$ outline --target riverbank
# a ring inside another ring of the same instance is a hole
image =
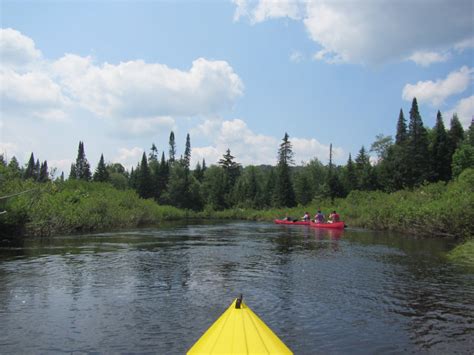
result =
[[[344,199],[313,201],[310,205],[291,208],[260,210],[238,208],[221,211],[216,211],[209,209],[199,212],[184,210],[169,206],[159,205],[152,200],[145,200],[138,197],[137,193],[131,190],[118,190],[106,183],[90,183],[73,180],[59,183],[51,182],[40,184],[31,181],[15,180],[7,181],[2,188],[2,195],[14,192],[32,190],[31,192],[9,199],[3,206],[8,212],[0,216],[0,229],[3,234],[37,236],[48,236],[60,234],[70,234],[154,225],[169,220],[196,219],[232,219],[272,221],[288,214],[295,217],[301,217],[306,210],[313,216],[318,208],[327,214],[335,209],[349,226],[359,227],[377,230],[391,230],[416,235],[470,239],[474,234],[474,170],[468,169],[453,182],[429,184],[412,191],[404,190],[389,194],[378,191],[369,192],[353,191]]]

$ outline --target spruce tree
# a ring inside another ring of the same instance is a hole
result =
[[[170,164],[174,163],[175,160],[176,150],[175,136],[173,131],[171,131],[169,139],[169,160]]]
[[[153,197],[153,190],[152,181],[147,159],[145,152],[143,152],[142,159],[139,168],[137,172],[137,190],[140,197],[145,198],[149,198]]]
[[[158,180],[158,193],[160,198],[167,189],[167,187],[169,180],[169,165],[165,158],[164,152],[163,151],[161,158]]]
[[[0,166],[5,167],[7,166],[7,163],[5,159],[4,154],[0,154]]]
[[[430,161],[428,135],[426,130],[423,124],[421,116],[419,112],[416,98],[413,98],[412,107],[410,111],[410,120],[407,140],[405,162],[407,166],[407,175],[406,180],[407,186],[412,187],[419,185],[429,178],[430,174]]]
[[[194,177],[200,182],[202,182],[203,176],[204,178],[204,173],[201,166],[200,162],[197,162],[196,166],[193,173]]]
[[[34,180],[38,181],[39,180],[40,172],[41,165],[39,159],[37,159],[34,167]]]
[[[395,144],[400,145],[406,142],[407,136],[407,130],[406,121],[404,117],[403,111],[404,110],[400,109],[399,117],[398,119],[397,126],[396,139]]]
[[[41,164],[38,180],[40,182],[46,182],[49,180],[49,176],[48,169],[47,161],[45,161]]]
[[[295,195],[291,177],[290,165],[294,163],[293,158],[293,154],[291,142],[289,140],[289,136],[286,132],[279,149],[278,156],[276,183],[274,194],[274,202],[277,207],[294,207],[296,203]]]
[[[454,154],[455,150],[460,146],[464,139],[464,130],[462,126],[456,113],[455,113],[452,118],[450,122],[450,129],[448,134],[450,142],[450,151],[451,155]]]
[[[266,178],[263,195],[263,202],[265,206],[270,207],[274,206],[274,202],[273,197],[275,193],[276,181],[276,175],[273,168],[271,168]]]
[[[79,142],[78,153],[75,164],[76,174],[76,179],[87,181],[91,181],[91,172],[89,163],[85,155],[84,145],[82,141]]]
[[[73,180],[77,179],[77,173],[75,164],[71,164],[70,172],[68,178],[69,180]]]
[[[474,147],[474,118],[473,118],[469,127],[467,134],[468,136],[467,143]]]
[[[35,172],[35,161],[33,151],[31,154],[25,170],[24,175],[24,179],[35,179],[34,170]]]
[[[185,171],[188,171],[188,173],[190,168],[191,154],[191,148],[190,137],[189,132],[186,137],[186,141],[184,155],[183,161],[185,169]]]
[[[353,162],[351,156],[351,154],[349,154],[348,162],[347,162],[344,173],[344,186],[347,193],[349,193],[353,190],[357,189],[358,184],[357,181],[357,176],[354,163]]]
[[[8,170],[11,176],[15,178],[17,178],[21,177],[21,170],[17,159],[14,155],[10,160],[8,164]]]
[[[436,120],[436,124],[434,128],[434,134],[432,147],[431,151],[432,171],[432,181],[436,181],[441,180],[446,181],[450,180],[451,176],[451,158],[449,142],[448,136],[443,122],[442,116],[440,111],[438,111]]]
[[[360,190],[372,190],[374,186],[372,171],[372,167],[370,163],[370,158],[366,151],[363,145],[360,150],[358,155],[355,160],[355,168],[357,179],[357,188]]]
[[[226,189],[228,193],[235,184],[235,183],[241,172],[241,165],[234,161],[235,157],[231,155],[230,149],[227,149],[226,154],[224,154],[222,158],[217,163],[222,167],[227,178],[227,185]]]
[[[93,176],[93,180],[96,182],[105,182],[109,180],[109,173],[106,167],[104,160],[103,154],[102,153],[98,164]]]

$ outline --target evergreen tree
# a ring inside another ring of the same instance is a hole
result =
[[[418,106],[416,98],[413,98],[412,107],[410,111],[410,120],[407,140],[405,162],[407,169],[406,183],[408,187],[418,186],[430,177],[430,161],[428,136],[427,132],[423,124],[421,116],[419,113]]]
[[[258,199],[259,194],[260,190],[258,182],[256,170],[254,166],[249,166],[248,171],[248,180],[246,192],[246,197],[247,199],[250,203],[250,207],[256,208],[259,206]]]
[[[11,177],[16,178],[22,177],[21,176],[21,170],[17,159],[14,155],[10,160],[8,164],[8,169]]]
[[[40,168],[40,171],[38,179],[39,182],[46,182],[49,180],[49,176],[48,169],[47,161],[45,161],[41,164]]]
[[[228,184],[226,189],[228,193],[235,184],[236,181],[241,172],[241,165],[233,160],[235,157],[231,155],[230,149],[227,149],[226,154],[224,154],[222,158],[217,163],[222,167],[227,178],[227,182]]]
[[[103,155],[102,153],[98,164],[93,176],[93,180],[96,182],[105,182],[109,180],[109,173],[105,164],[105,163]]]
[[[0,154],[0,166],[5,167],[7,166],[7,163],[5,159],[4,154]]]
[[[204,178],[204,173],[200,163],[201,162],[197,162],[196,166],[193,173],[194,177],[200,182],[202,182],[203,176]]]
[[[271,168],[267,176],[264,188],[263,197],[263,204],[268,207],[272,207],[274,203],[273,199],[274,193],[275,195],[276,179],[276,175],[273,168]]]
[[[305,206],[311,202],[312,198],[312,188],[309,180],[307,171],[302,171],[295,176],[295,193],[297,202],[302,205]]]
[[[286,132],[285,135],[280,146],[278,154],[279,160],[278,159],[277,169],[276,184],[274,194],[274,202],[277,207],[292,207],[296,205],[296,202],[294,190],[291,178],[290,165],[294,163],[293,158],[293,154],[291,142],[289,140],[289,136]]]
[[[205,159],[203,158],[202,165],[202,169],[204,173],[206,169],[207,169]]]
[[[338,174],[337,171],[332,171],[330,174],[329,178],[328,183],[329,192],[331,200],[334,201],[335,198],[344,196],[344,189],[343,184],[342,184]]]
[[[344,188],[347,193],[350,193],[351,191],[356,189],[358,185],[357,180],[357,176],[355,167],[351,157],[351,154],[349,154],[348,162],[347,163],[344,172]]]
[[[468,137],[467,136],[467,141],[470,145],[474,147],[474,118],[473,118],[470,125],[467,133]]]
[[[164,195],[162,194],[166,191],[169,180],[169,176],[170,172],[169,169],[169,165],[165,158],[164,152],[163,151],[161,158],[158,180],[158,193],[160,197]]]
[[[35,172],[35,161],[33,151],[31,154],[25,170],[24,177],[26,179],[35,179],[34,170]]]
[[[450,143],[450,150],[451,156],[455,152],[457,148],[459,148],[464,139],[464,130],[460,122],[456,113],[455,113],[452,118],[450,122],[450,129],[448,134]]]
[[[190,167],[191,155],[191,150],[190,137],[189,132],[186,137],[186,141],[185,148],[184,156],[183,160],[185,169],[187,171],[189,171]]]
[[[395,144],[400,145],[406,142],[407,138],[407,130],[406,121],[404,117],[403,111],[404,110],[400,109],[399,117],[398,119],[397,126],[396,139]]]
[[[34,167],[34,178],[37,182],[39,179],[41,165],[39,159],[37,159]]]
[[[153,198],[153,188],[151,176],[146,155],[144,151],[142,158],[139,168],[137,172],[137,190],[140,197],[145,198]]]
[[[91,172],[89,163],[85,155],[84,145],[82,141],[79,142],[78,153],[75,164],[76,174],[76,179],[87,181],[91,181]]]
[[[171,131],[169,139],[169,160],[170,164],[174,163],[175,160],[176,150],[175,136],[173,131]]]
[[[432,165],[432,181],[436,181],[441,180],[446,181],[450,180],[451,176],[451,158],[449,142],[447,132],[446,132],[441,113],[438,111],[437,115],[436,124],[434,130],[434,137],[431,151]]]
[[[62,170],[59,180],[60,182],[64,182],[65,180],[64,173]]]
[[[203,196],[205,196],[205,203],[210,209],[217,210],[221,210],[227,207],[225,198],[226,192],[227,178],[222,167],[213,165],[205,170],[202,186]]]
[[[158,159],[158,150],[154,143],[152,143],[152,148],[151,146],[149,156],[148,158],[148,162],[151,164],[152,161],[157,161]]]
[[[355,160],[355,170],[357,178],[357,188],[360,190],[372,190],[374,186],[372,171],[372,167],[370,163],[370,158],[367,154],[364,146],[362,146],[360,150],[358,155]]]
[[[70,171],[68,178],[69,180],[73,180],[77,179],[77,175],[76,168],[75,164],[71,164]]]

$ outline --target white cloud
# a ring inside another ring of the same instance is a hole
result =
[[[192,163],[193,165],[205,158],[208,165],[215,164],[220,159],[227,149],[231,149],[231,154],[236,157],[236,161],[244,165],[276,164],[277,157],[277,153],[281,139],[256,133],[251,130],[243,120],[239,119],[232,120],[207,120],[195,130],[211,139],[212,144],[205,147],[195,147],[192,151]],[[308,161],[316,157],[322,161],[326,161],[329,156],[329,146],[322,144],[315,139],[307,139],[294,137],[290,137],[295,155],[295,162]],[[333,148],[333,154],[335,159],[343,157],[344,153],[342,148]]]
[[[470,125],[473,118],[474,120],[474,95],[466,98],[461,99],[452,110],[443,113],[444,119],[448,125],[455,112],[457,114],[460,121],[464,128],[467,129]]]
[[[17,144],[11,142],[4,142],[0,141],[0,154],[3,154],[5,158],[10,159],[17,154],[19,153]]]
[[[56,168],[56,172],[55,176],[60,176],[62,171],[63,172],[66,179],[68,178],[70,171],[71,166],[74,162],[76,162],[71,159],[59,159],[55,160],[52,160],[48,161],[48,166],[51,173]],[[91,167],[91,170],[94,171],[94,167]]]
[[[124,135],[129,136],[137,136],[139,137],[152,136],[159,132],[164,131],[168,132],[176,129],[175,121],[172,117],[168,116],[161,116],[163,117],[143,118],[137,118],[124,120],[119,123],[119,132]]]
[[[426,67],[434,63],[443,62],[447,61],[451,55],[448,53],[428,52],[418,51],[414,53],[413,53],[408,59],[412,61],[421,66]]]
[[[0,69],[0,99],[2,103],[2,108],[3,114],[7,113],[12,114],[17,116],[46,117],[56,120],[64,120],[66,115],[63,110],[68,104],[69,100],[63,94],[60,86],[51,79],[46,73],[38,72],[29,72],[22,74],[10,69]]]
[[[452,95],[461,93],[467,89],[472,79],[472,75],[474,69],[464,66],[457,71],[451,73],[444,79],[439,79],[435,81],[420,81],[415,84],[406,84],[402,93],[402,98],[409,101],[416,97],[419,102],[430,102],[432,105],[437,106],[443,103],[445,99]]]
[[[299,63],[300,62],[304,59],[304,55],[299,51],[293,51],[290,56],[290,61],[295,63]]]
[[[143,154],[144,150],[138,147],[135,147],[131,148],[120,148],[118,151],[118,155],[112,160],[121,164],[128,170],[129,170],[133,167],[135,168],[138,162],[140,162]]]
[[[459,42],[455,44],[454,48],[459,52],[463,52],[465,50],[472,48],[474,48],[474,37],[472,37],[467,39],[466,39]]]
[[[14,67],[15,68],[20,68],[29,64],[32,62],[41,58],[41,52],[37,49],[35,47],[33,40],[16,30],[9,28],[4,29],[0,27],[0,62],[2,66]]]
[[[240,79],[227,62],[223,61],[209,61],[203,58],[193,61],[192,66],[188,72],[170,68],[165,65],[157,63],[146,63],[140,60],[126,62],[115,65],[106,63],[100,66],[95,65],[90,57],[81,57],[74,55],[66,55],[52,65],[59,78],[59,81],[70,95],[85,108],[100,116],[109,117],[124,117],[185,116],[214,113],[221,110],[231,108],[236,99],[243,94],[243,85]]]
[[[248,2],[237,3],[236,18],[248,16],[253,24],[269,19],[286,17],[298,20],[302,20],[311,39],[322,47],[314,57],[331,63],[346,62],[365,64],[377,64],[409,58],[417,52],[437,52],[449,50],[472,37],[472,0],[457,0],[454,7],[451,0],[437,0],[433,1],[415,0],[410,2],[389,0],[367,1],[338,1],[322,0],[282,1],[262,0],[251,6]]]

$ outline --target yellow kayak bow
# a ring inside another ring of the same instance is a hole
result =
[[[239,298],[235,300],[230,306],[190,349],[186,355],[209,354],[286,354],[294,354],[264,322]]]

